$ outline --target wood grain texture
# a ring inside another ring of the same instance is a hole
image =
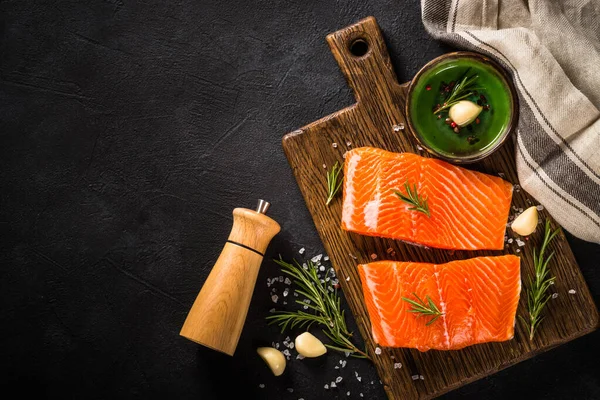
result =
[[[403,112],[407,86],[398,84],[380,31],[374,18],[370,17],[326,37],[330,48],[357,100],[355,104],[286,135],[283,140],[283,147],[316,227],[340,279],[343,290],[370,353],[374,354],[375,345],[357,271],[357,264],[370,262],[375,254],[378,260],[384,259],[438,263],[478,256],[518,254],[522,261],[522,278],[533,274],[532,248],[541,244],[541,228],[521,248],[514,242],[501,251],[449,251],[423,248],[388,239],[362,236],[344,231],[340,228],[342,198],[338,196],[327,208],[326,170],[337,161],[343,162],[343,153],[352,147],[371,146],[397,152],[405,151],[429,156],[419,148],[407,128],[395,131],[394,126],[407,126]],[[526,329],[518,322],[514,339],[506,342],[477,345],[458,351],[435,351],[421,352],[417,350],[384,348],[381,354],[373,358],[389,399],[423,399],[432,398],[470,382],[481,378],[594,330],[598,323],[598,312],[564,235],[561,231],[549,248],[556,253],[550,267],[557,279],[553,289],[560,296],[550,301],[545,312],[546,317],[533,341],[528,340]],[[503,173],[506,180],[518,184],[513,148],[515,143],[511,139],[493,155],[469,168],[492,174]],[[536,202],[522,190],[515,190],[512,206],[525,209]],[[354,56],[349,47],[357,39],[362,39],[370,45],[367,53],[360,57]],[[517,314],[524,315],[526,300],[522,293]],[[402,362],[402,369],[393,369],[394,362]],[[422,375],[424,379],[412,380],[411,375]],[[541,219],[550,217],[542,210]],[[575,294],[567,293],[574,288]]]
[[[261,263],[263,258],[259,253],[264,253],[270,241],[280,230],[280,226],[272,219],[260,213],[245,208],[236,208],[233,212],[233,225],[228,240],[235,243],[227,242],[190,310],[179,334],[195,342],[230,355],[234,354],[246,317]]]

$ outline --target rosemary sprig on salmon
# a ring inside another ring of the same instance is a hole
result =
[[[413,206],[408,209],[423,213],[430,217],[430,213],[428,205],[427,198],[419,195],[415,183],[411,189],[408,180],[404,183],[404,188],[407,194],[404,194],[398,191],[393,192],[403,201]]]
[[[434,316],[430,321],[425,324],[428,326],[435,322],[443,314],[428,295],[425,296],[426,300],[427,301],[423,301],[416,293],[412,293],[418,301],[416,301],[403,297],[401,298],[413,306],[408,312],[416,313],[421,314],[418,316]]]
[[[557,234],[559,230],[551,231],[550,220],[546,219],[544,239],[538,254],[534,247],[533,254],[535,276],[529,279],[529,289],[527,289],[527,307],[529,316],[527,320],[521,316],[519,316],[522,321],[529,331],[529,339],[533,340],[536,330],[544,318],[541,314],[546,304],[552,296],[548,292],[550,286],[554,284],[555,276],[551,276],[548,265],[554,254],[554,251],[547,257],[545,257],[545,252],[548,245]]]

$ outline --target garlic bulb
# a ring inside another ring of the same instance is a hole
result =
[[[449,117],[459,126],[463,127],[468,125],[476,119],[482,110],[482,107],[471,101],[465,100],[461,100],[455,104],[450,107],[449,112]]]
[[[327,349],[320,340],[308,332],[304,332],[298,336],[295,340],[295,347],[299,354],[303,355],[301,356],[312,358],[320,356],[326,353]]]
[[[257,349],[257,352],[261,358],[265,361],[275,376],[279,376],[283,374],[286,366],[286,361],[285,357],[282,352],[272,347],[261,347]]]
[[[538,212],[536,206],[532,206],[527,209],[522,213],[513,221],[511,225],[511,229],[516,233],[522,236],[527,236],[534,232],[537,226],[538,222]]]

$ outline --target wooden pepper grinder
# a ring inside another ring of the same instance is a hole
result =
[[[271,240],[280,230],[279,224],[265,215],[271,203],[260,199],[256,211],[243,208],[233,209],[233,226],[228,239],[218,259],[190,310],[179,335],[195,342],[230,355],[234,353],[244,324],[260,266],[266,249]]]

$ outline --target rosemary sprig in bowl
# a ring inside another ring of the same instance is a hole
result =
[[[444,103],[438,108],[434,110],[434,114],[437,114],[442,111],[448,109],[460,101],[466,99],[472,95],[473,95],[475,90],[481,90],[482,88],[476,86],[476,82],[478,78],[478,75],[474,74],[470,76],[468,74],[470,68],[465,71],[465,72],[452,88],[449,94],[446,98]]]
[[[529,331],[529,339],[533,340],[536,330],[544,318],[541,314],[546,304],[552,296],[546,292],[555,281],[555,277],[551,276],[548,264],[554,255],[553,251],[548,257],[545,257],[545,251],[548,245],[557,234],[559,229],[551,231],[550,221],[546,219],[544,239],[538,254],[534,248],[533,256],[535,276],[529,279],[529,289],[527,289],[527,307],[529,316],[527,320],[521,316],[518,316]]]
[[[324,345],[333,350],[349,353],[354,357],[371,359],[367,353],[357,348],[351,341],[353,334],[348,330],[345,319],[345,314],[341,307],[341,299],[331,281],[332,274],[327,269],[323,278],[319,278],[315,265],[309,260],[305,269],[295,260],[291,264],[280,259],[274,261],[282,267],[282,272],[290,276],[297,287],[295,291],[305,297],[309,303],[296,299],[297,303],[313,311],[311,312],[299,311],[276,311],[274,315],[266,317],[270,324],[277,323],[281,328],[282,334],[286,329],[301,328],[309,329],[314,324],[320,325],[324,334],[334,343]]]

